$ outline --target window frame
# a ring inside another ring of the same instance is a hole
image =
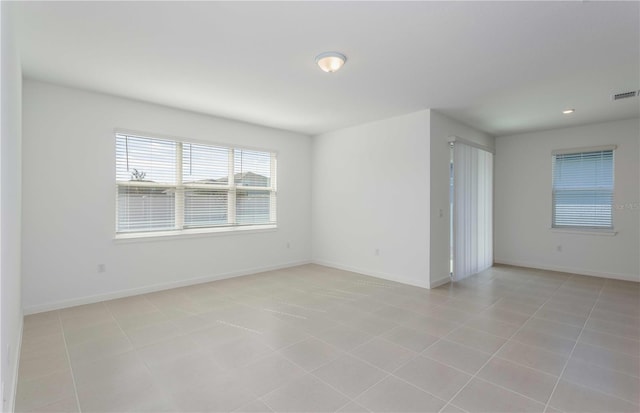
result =
[[[175,184],[155,182],[118,181],[117,175],[115,181],[115,202],[114,240],[132,240],[144,238],[171,238],[271,231],[278,229],[277,210],[277,166],[278,152],[270,149],[236,145],[191,139],[155,133],[142,132],[123,129],[115,129],[113,135],[115,144],[119,135],[131,137],[169,141],[176,144],[175,169]],[[169,187],[175,191],[174,214],[174,229],[150,230],[118,232],[119,211],[118,200],[118,191],[120,187],[165,188]],[[227,183],[218,185],[190,183],[183,182],[183,147],[188,144],[224,148],[229,150]],[[227,208],[228,220],[226,225],[220,225],[185,227],[185,193],[190,189],[196,189],[219,190],[227,192]],[[270,186],[264,187],[257,187],[236,185],[234,160],[235,152],[243,150],[261,152],[270,154]],[[236,220],[236,192],[250,190],[269,192],[270,197],[269,222],[265,223],[238,224]],[[117,154],[114,153],[115,164],[117,167]]]
[[[615,235],[615,204],[614,200],[615,196],[615,157],[616,145],[599,146],[553,150],[551,155],[551,225],[550,229],[557,232],[563,232],[602,235]],[[556,220],[556,184],[555,179],[556,155],[574,155],[599,152],[604,152],[607,151],[612,151],[612,161],[611,202],[611,225],[607,227],[583,225],[557,225]]]

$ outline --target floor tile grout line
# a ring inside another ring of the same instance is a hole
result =
[[[602,369],[608,370],[631,378],[640,379],[640,370],[637,375],[631,374],[631,373],[614,368],[609,367],[594,363],[589,360],[579,359],[575,359],[581,363],[586,364]],[[616,353],[621,355],[628,356],[634,358],[639,358],[622,353]],[[607,350],[606,348],[598,347],[601,349]],[[593,345],[586,343],[582,342],[582,344]],[[580,345],[580,342],[576,343]]]
[[[62,337],[65,348],[65,352],[67,364],[65,366],[55,369],[46,371],[46,374],[40,374],[34,377],[30,378],[23,379],[19,378],[19,381],[30,382],[41,379],[48,376],[68,370],[70,370],[69,356],[67,352],[66,345],[64,341],[64,332],[62,328],[59,333],[55,333],[47,334],[37,337],[37,339],[41,339],[45,337],[50,337],[59,335]],[[20,370],[20,363],[27,361],[22,359],[23,351],[20,355],[18,370]]]
[[[452,403],[448,403],[445,407],[450,406],[452,406],[456,408],[465,413],[470,413],[469,411],[458,406]]]
[[[418,353],[406,362],[399,366],[394,369],[393,371],[389,372],[388,376],[385,378],[392,377],[405,383],[445,403],[446,406],[447,401],[443,398],[432,393],[414,384],[403,378],[396,375],[395,373],[404,367],[417,358],[422,356]],[[360,395],[361,395],[365,392],[363,391]],[[366,391],[372,387],[369,387]]]
[[[543,316],[539,316],[535,318],[537,318],[541,320],[549,321],[566,325],[579,328],[582,328],[582,325],[578,325],[577,323],[569,323],[561,321],[554,320],[552,317]],[[555,310],[550,310],[562,314],[579,317],[578,316],[578,315],[557,310],[553,309]],[[584,322],[581,323],[584,324]]]
[[[558,377],[558,376],[552,373],[542,370],[536,368],[519,362],[515,360],[513,360],[507,359],[501,356],[496,354],[496,358],[498,358],[503,361],[505,361],[536,372],[554,377]],[[543,351],[548,352],[548,351],[541,349],[537,347],[529,346]],[[550,352],[549,353],[556,355],[558,355],[558,353],[554,353]],[[517,342],[521,344],[523,343]]]
[[[312,372],[330,363],[343,355],[349,355],[359,359],[349,352],[323,340],[323,339],[305,331],[297,329],[310,336],[308,338],[304,338],[272,352],[269,355],[276,353],[290,362],[299,368],[305,373],[298,378],[310,375],[320,381],[348,399],[348,402],[340,406],[337,410],[347,405],[355,400],[342,392],[319,377]],[[315,339],[338,350],[342,354],[335,359],[333,359],[311,371],[309,371],[281,352],[286,349],[309,339],[310,338]],[[267,405],[268,408],[274,411],[272,407],[263,399],[268,396],[268,395],[284,387],[290,383],[285,383],[280,386],[260,396],[256,399]],[[372,365],[364,360],[360,360],[387,374],[381,381],[385,378],[389,376],[389,373],[376,366]],[[372,337],[365,342],[354,348],[357,348],[379,337],[379,335],[372,335]],[[332,320],[339,326],[340,322]],[[361,394],[370,388],[368,388],[359,394]],[[347,325],[343,325],[346,327],[353,328]],[[291,325],[292,328],[296,328],[295,326]],[[267,356],[262,357],[266,358]]]
[[[550,406],[551,400],[556,391],[564,373],[567,368],[580,339],[591,314],[596,306],[600,297],[604,283],[600,287],[598,291],[598,295],[592,305],[582,327],[574,344],[569,353],[569,355],[563,365],[557,380],[551,391],[551,394],[549,394],[549,398],[546,403],[544,407],[546,411]]]
[[[540,405],[544,405],[546,403],[539,400],[533,398],[517,391],[509,388],[501,384],[497,383],[494,382],[486,378],[478,376],[477,376],[473,378],[479,380],[480,380],[486,383],[493,385],[509,392],[515,394],[532,401]]]
[[[465,322],[460,324],[445,334],[438,337],[438,340],[431,344],[426,348],[420,352],[421,355],[428,350],[428,349],[441,341],[450,341],[460,345],[467,348],[486,354],[494,354],[496,353],[524,326],[528,320],[528,319],[523,323],[520,326],[512,335],[507,338],[487,333],[481,330],[476,330],[493,336],[498,338],[505,339],[505,343],[501,346],[493,353],[489,353],[467,345],[462,343],[446,339],[453,333],[461,328],[467,327],[467,324],[473,320],[473,318]],[[499,299],[483,310],[476,316],[481,317],[484,312],[489,310],[493,307],[503,299],[501,296]],[[512,311],[503,309],[503,311],[510,312],[514,312]],[[513,324],[512,322],[507,324]],[[541,305],[539,308],[543,307]],[[532,315],[530,318],[534,316]]]
[[[485,333],[485,334],[504,339],[508,339],[509,337],[502,336],[494,333],[479,329],[472,324],[470,324],[470,323],[475,320],[476,322],[478,318],[485,318],[491,320],[499,321],[501,323],[508,324],[514,326],[515,328],[519,327],[519,325],[511,322],[502,321],[502,320],[486,318],[486,316],[480,315],[476,316],[478,317],[474,317],[464,324],[465,327],[471,329]]]
[[[614,337],[628,340],[636,342],[640,342],[640,339],[630,338],[630,337],[614,334],[607,332],[591,328],[587,328],[585,325],[584,330],[585,330],[601,334],[603,334]],[[595,346],[602,347],[595,344],[591,344]],[[616,349],[611,351],[616,351],[617,353]],[[623,353],[621,354],[625,354],[627,353]]]
[[[394,374],[399,370],[404,367],[417,357],[424,357],[428,358],[433,361],[455,369],[467,375],[471,375],[470,374],[452,366],[424,355],[422,353],[432,346],[441,341],[450,341],[445,339],[456,330],[465,326],[465,324],[461,324],[446,334],[440,337],[421,352],[417,353],[417,356],[415,357],[393,370],[389,375],[397,379],[402,381],[411,386],[436,398],[445,402],[444,406],[440,410],[440,411],[450,404],[450,401],[453,400],[453,397],[448,401],[427,391],[412,383]],[[538,403],[543,404],[540,402],[527,396],[523,395],[512,390],[496,384],[490,382],[490,383],[500,387],[512,393],[515,393]],[[502,300],[502,296],[489,306],[482,311],[481,313],[488,309],[500,301]],[[501,347],[505,345],[510,339],[506,339],[505,343],[493,353],[494,355],[499,351]],[[473,350],[480,351],[464,344],[456,343]],[[484,365],[475,373],[477,374],[484,366]],[[366,390],[360,393],[360,395],[367,391],[371,386]],[[469,381],[473,379],[476,375],[472,375],[471,379]],[[387,378],[385,378],[376,383],[377,384]],[[490,354],[485,352],[479,351],[485,354]],[[466,386],[467,382],[460,390]],[[362,360],[369,364],[366,360]],[[355,356],[356,358],[360,359],[359,357]],[[487,363],[492,359],[490,358]],[[523,325],[526,324],[526,320]],[[483,381],[488,381],[486,380],[483,379]],[[383,337],[380,338],[384,339]]]
[[[541,370],[535,368],[512,360],[506,359],[497,354],[494,358],[498,358],[502,361],[517,365],[517,366],[525,368],[525,369],[534,371],[546,375],[551,376],[555,378],[558,377],[557,375]],[[435,362],[443,365],[466,375],[470,375],[472,374],[459,368],[451,365],[441,360],[437,360],[431,356],[419,354],[420,357],[423,357]],[[507,344],[511,340],[507,340]],[[512,390],[513,392],[517,392]]]
[[[66,355],[67,355],[67,361],[69,365],[69,370],[71,375],[73,386],[75,399],[78,410],[79,413],[82,413],[82,410],[79,399],[79,394],[77,388],[77,382],[75,376],[73,367],[69,351],[66,334],[64,331],[63,323],[59,311],[56,311],[60,325],[64,342]]]
[[[610,336],[636,341],[640,341],[640,339],[633,337],[626,336],[592,328],[587,327],[586,324],[588,320],[588,316],[583,323],[580,325],[572,323],[568,323],[561,321],[557,321],[547,317],[535,317],[538,318],[556,323],[569,325],[575,327],[576,327],[601,334],[605,334]],[[556,309],[549,309],[559,313],[579,317],[581,316],[578,314]],[[600,346],[596,344],[591,344],[587,343],[587,344],[601,348],[609,349],[605,347]],[[594,299],[595,307],[592,308],[595,310],[597,306],[596,300],[598,299],[598,296]],[[615,350],[609,350],[620,354],[629,355]],[[613,312],[622,316],[627,316],[623,313]],[[612,312],[608,310],[601,310],[603,311]],[[543,332],[541,332],[546,334],[555,335]],[[555,336],[562,337],[557,335]]]
[[[508,340],[522,344],[557,355],[565,357],[569,354],[568,353],[564,353],[548,349],[544,347],[533,344],[526,342],[521,339],[511,338]],[[533,332],[536,333],[553,338],[565,340],[571,342],[577,342],[577,339],[569,339],[564,337],[560,337],[556,335],[551,335],[543,332],[537,331]]]
[[[391,375],[391,373],[367,361],[350,352],[370,342],[379,337],[380,336],[373,336],[368,340],[350,350],[344,350],[340,349],[344,354],[324,364],[307,373],[314,375],[312,376],[317,377],[313,372],[327,365],[341,357],[345,355],[349,356],[366,364],[386,374],[377,382],[368,387],[357,395],[356,398],[364,393],[372,387],[381,382],[386,378]],[[321,339],[316,337],[316,339],[324,343],[333,347],[337,347]],[[354,398],[349,397],[352,401],[357,403]],[[318,377],[321,381],[325,381]],[[292,361],[296,365],[298,364]],[[282,356],[286,358],[283,354]]]
[[[581,336],[585,329],[584,326],[580,332],[572,349],[567,359],[551,393],[549,397],[545,406],[545,411],[549,408],[552,398],[560,382],[563,378],[564,373],[571,360],[572,356]],[[599,300],[601,295],[604,283],[600,287],[598,295],[585,321],[585,327],[592,313]],[[629,401],[618,396],[614,396],[596,389],[592,389],[593,390],[628,402]],[[582,387],[590,389],[591,387],[582,385],[577,383],[573,383]],[[566,380],[572,383],[572,381]]]
[[[616,320],[608,319],[592,314],[590,319],[596,321],[594,322],[599,322],[609,324],[615,324],[618,326],[626,326],[629,324],[635,324],[637,326],[640,321],[640,317],[626,316],[622,314],[616,315],[618,319]],[[639,330],[633,333],[640,333],[640,328],[637,329]],[[637,337],[637,334],[631,334],[632,336]],[[622,321],[619,320],[622,319]]]
[[[419,353],[421,355],[431,347],[435,345],[444,340],[447,341],[446,338],[459,329],[465,327],[466,323],[455,323],[459,324],[451,330],[446,333],[442,335],[438,336],[438,340],[435,341],[428,346]],[[485,309],[481,311],[478,315],[479,316],[492,307],[503,298],[500,298],[491,305]],[[473,349],[479,351],[471,347],[463,344],[457,343],[465,347]],[[486,354],[488,353],[482,352]]]
[[[580,341],[579,343],[593,347],[595,347],[600,350],[605,350],[609,352],[614,353],[617,355],[625,356],[638,359],[640,360],[640,356],[637,356],[619,351],[602,345],[589,343],[588,342]],[[609,334],[598,331],[593,330],[586,328],[582,330],[603,334],[614,337],[621,338],[625,338],[627,337],[622,337]],[[623,373],[629,375],[629,373],[625,373],[621,371],[613,369],[607,367],[603,367],[606,368]],[[584,361],[591,364],[598,365],[588,361]],[[640,371],[638,376],[633,377],[640,377]],[[630,339],[629,340],[635,341],[637,340]]]
[[[311,376],[329,387],[341,395],[347,398],[349,401],[335,410],[338,410],[347,405],[351,402],[356,400],[341,391],[314,374],[312,373],[316,370],[327,365],[341,357],[341,355],[325,363],[310,371],[304,368],[304,367],[285,355],[286,354],[280,354],[278,350],[279,355],[300,369],[305,373],[297,377],[293,380],[304,378],[303,377],[307,376]],[[288,385],[292,381],[289,381],[274,389],[260,396],[258,396],[256,400],[259,400],[269,407],[272,411],[276,411],[262,398],[264,398],[282,388]]]
[[[596,347],[599,349],[609,351],[618,355],[639,359],[640,358],[632,355],[620,352],[604,347],[593,344],[578,341],[578,337],[574,340],[554,335],[547,334],[547,335],[557,338],[563,338],[566,340],[575,342],[575,348],[579,344],[584,344],[589,346]],[[627,376],[634,378],[640,378],[640,371],[638,376],[609,366],[603,366],[588,360],[577,360],[585,364],[589,364],[600,368],[608,370]],[[508,341],[513,341],[519,344],[535,348],[535,349],[556,355],[568,357],[568,355],[550,350],[515,339],[511,339]],[[520,363],[517,361],[506,359],[505,360],[548,374],[555,375]],[[585,329],[585,330],[592,331],[592,330]],[[542,332],[540,334],[546,334]]]
[[[421,356],[435,362],[439,363],[457,371],[463,373],[468,376],[474,376],[469,381],[475,378],[491,384],[497,387],[499,387],[511,393],[513,393],[533,401],[539,404],[543,404],[545,403],[517,391],[504,386],[498,383],[496,383],[486,378],[474,375],[470,373],[459,369],[446,363],[432,358],[428,356]],[[511,363],[517,364],[525,368],[549,375],[555,378],[557,376],[531,368],[527,366],[513,362]],[[498,356],[494,357],[508,362],[511,362],[510,360],[506,360]],[[449,402],[448,402],[447,405],[454,404]],[[478,369],[478,374],[480,371]],[[468,384],[468,382],[464,385]],[[482,369],[483,367],[479,368]]]
[[[233,412],[231,413],[237,412],[241,412],[243,408],[252,404],[252,403],[259,402],[263,404],[269,409],[268,412],[275,413],[275,409],[274,411],[265,401],[260,400],[259,396],[253,400],[249,402],[242,405],[236,409],[231,411]],[[262,412],[265,413],[267,412]]]
[[[151,369],[146,360],[140,358],[138,354],[138,349],[133,342],[113,313],[112,309],[108,305],[104,305],[114,319],[120,330],[124,335],[127,339],[131,345],[131,352],[135,354],[136,358],[139,358],[144,367],[147,372],[151,377],[155,386],[162,387],[157,381]],[[171,405],[173,403],[173,399],[167,398],[164,401]],[[118,354],[119,355],[126,354],[126,352]],[[144,297],[146,301],[150,301],[145,297]]]
[[[259,357],[251,362],[239,367],[240,368],[246,367],[247,366],[264,359],[277,353],[282,357],[295,364],[303,371],[308,374],[305,369],[298,365],[281,354],[279,354],[279,350],[277,350],[271,349],[271,352],[260,357]],[[252,402],[257,400],[262,402],[263,403],[273,412],[275,411],[264,401],[260,399],[265,395],[262,396],[256,397],[252,401]],[[147,362],[148,361],[142,360],[143,363],[148,372],[153,376],[153,371],[152,373],[151,368]],[[172,337],[167,339],[168,340],[161,340],[160,342],[166,341],[175,338],[189,335],[189,333],[187,333],[176,337]],[[132,342],[133,350],[137,355],[137,349]],[[247,404],[243,405],[239,406],[236,410],[240,409]],[[173,402],[172,398],[167,400],[167,401],[171,403]],[[207,354],[203,355],[208,359],[210,359],[210,358]],[[286,383],[279,387],[278,388],[282,387],[287,384]],[[151,345],[156,344],[158,343],[152,343],[154,344],[149,344]],[[300,342],[305,340],[303,338]],[[300,376],[301,377],[305,376],[304,375],[304,374]],[[124,334],[124,330],[121,329]],[[162,385],[159,386],[162,388]],[[198,345],[197,342],[196,345]],[[158,309],[161,311],[159,308]]]
[[[407,349],[408,350],[415,354],[415,355],[392,371],[385,370],[360,357],[359,356],[348,351],[344,351],[345,354],[370,366],[386,374],[378,381],[361,391],[356,397],[352,399],[353,402],[358,403],[356,399],[373,387],[380,383],[391,376],[433,397],[446,403],[447,401],[442,398],[431,393],[402,378],[395,375],[394,373],[407,364],[418,357],[420,357],[420,353]],[[389,341],[378,335],[356,347],[351,350],[352,351],[368,343],[377,338],[390,342],[391,344],[400,345]],[[330,361],[310,372],[310,374],[322,367],[323,367],[330,363]],[[324,342],[323,340],[319,339],[319,340]]]
[[[563,282],[559,285],[544,303],[517,329],[503,345],[494,352],[491,356],[471,377],[448,401],[451,402],[461,393],[486,365],[488,365],[496,356],[496,355],[511,339],[513,337],[524,327],[529,319],[533,318],[538,311],[548,302],[552,299],[556,292],[561,286],[565,284],[570,277],[566,277]],[[442,412],[446,408],[448,404],[439,411]],[[537,403],[544,404],[539,402]]]
[[[566,327],[583,328],[584,324],[586,322],[586,318],[582,326],[580,326],[576,324],[567,323],[560,321],[553,320],[548,318],[539,317],[535,317],[535,319],[556,324],[562,327]]]
[[[628,400],[604,391],[587,386],[583,384],[577,383],[573,381],[561,378],[560,381],[564,380],[574,385],[582,388],[591,392],[596,393],[600,395],[606,396],[610,398],[615,399],[622,402],[633,405],[640,411],[640,404]],[[548,406],[557,410],[562,410],[554,406],[550,405]]]

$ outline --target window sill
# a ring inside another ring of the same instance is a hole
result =
[[[195,238],[211,236],[217,236],[266,232],[271,232],[277,230],[277,224],[272,225],[254,225],[231,227],[211,228],[189,229],[177,231],[163,231],[140,233],[130,233],[116,234],[113,240],[117,243],[124,243],[146,241],[155,241],[170,240],[186,238]]]
[[[584,235],[609,236],[613,236],[617,235],[617,231],[610,229],[590,229],[568,228],[550,228],[551,231],[560,233],[564,233]]]

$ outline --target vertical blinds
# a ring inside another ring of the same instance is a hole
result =
[[[613,229],[612,214],[614,175],[614,157],[612,149],[604,150],[590,151],[571,153],[557,153],[552,155],[553,169],[553,186],[552,201],[553,205],[552,224],[553,228],[582,228]]]
[[[490,267],[493,263],[493,153],[456,141],[453,147],[453,186],[452,190],[453,200],[453,280],[458,281]]]
[[[275,154],[268,152],[199,144],[123,134],[116,134],[116,170],[117,202],[116,233],[161,231],[213,227],[226,227],[246,225],[276,224]]]

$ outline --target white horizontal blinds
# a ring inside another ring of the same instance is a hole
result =
[[[224,226],[228,224],[228,190],[187,189],[185,189],[184,198],[184,227],[187,228],[216,226]]]
[[[554,153],[553,158],[553,218],[552,226],[556,228],[594,228],[609,229],[613,228],[612,215],[614,175],[614,157],[613,150],[595,150],[571,153]]]
[[[116,139],[116,169],[117,195],[117,232],[133,232],[167,230],[175,229],[175,203],[176,181],[175,159],[177,147],[176,142],[151,138],[117,134]]]
[[[272,174],[272,162],[275,162],[275,156],[268,152],[239,149],[234,149],[234,180],[236,188],[235,196],[236,200],[235,216],[237,225],[264,224],[275,222],[275,184]]]
[[[118,185],[118,211],[117,232],[145,232],[152,231],[171,230],[175,229],[175,191],[171,188],[154,187],[150,188],[140,187],[131,187]]]
[[[184,228],[219,226],[228,225],[229,166],[229,153],[231,149],[222,147],[187,143],[183,143],[182,156],[182,171],[184,191]]]
[[[141,232],[175,230],[195,228],[267,224],[276,222],[275,154],[268,152],[199,144],[120,134],[116,134],[117,232]]]

